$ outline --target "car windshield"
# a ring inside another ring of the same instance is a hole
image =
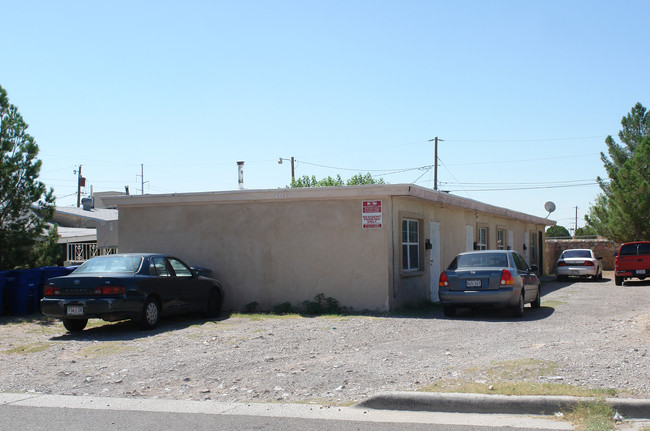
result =
[[[138,256],[111,256],[109,257],[99,257],[91,259],[87,261],[74,271],[75,274],[86,273],[122,273],[127,272],[132,273],[137,272],[143,259]]]
[[[487,267],[509,267],[506,253],[478,253],[476,254],[467,254],[458,256],[457,264],[457,268]]]
[[[591,258],[591,254],[589,250],[567,250],[562,254],[562,258]]]

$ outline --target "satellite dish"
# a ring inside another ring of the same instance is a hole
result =
[[[551,215],[550,214],[556,210],[556,205],[551,201],[549,201],[545,203],[544,207],[549,214],[548,213],[547,218]]]

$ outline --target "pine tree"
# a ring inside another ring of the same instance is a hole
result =
[[[591,206],[589,214],[585,217],[587,224],[600,234],[614,241],[621,242],[650,239],[650,134],[650,114],[643,105],[637,103],[630,112],[621,120],[622,128],[619,133],[620,145],[609,135],[606,140],[609,158],[602,152],[601,157],[609,179],[596,178],[603,192],[598,196],[595,204]]]
[[[42,162],[37,159],[38,147],[33,137],[26,132],[28,126],[14,105],[10,104],[5,90],[0,85],[0,269],[4,270],[49,264],[56,262],[58,249],[56,245],[57,238],[56,229],[48,224],[53,218],[55,200],[52,188],[48,191],[43,183],[37,180]]]

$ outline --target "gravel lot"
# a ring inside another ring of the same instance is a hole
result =
[[[34,392],[52,394],[255,402],[276,401],[330,403],[351,403],[383,390],[416,390],[434,383],[452,384],[456,380],[475,381],[488,386],[500,380],[561,383],[591,387],[619,389],[619,396],[650,398],[650,282],[635,282],[616,288],[610,272],[602,282],[578,281],[565,283],[545,282],[542,289],[542,308],[533,311],[527,307],[523,320],[512,318],[506,310],[459,311],[455,319],[444,318],[439,307],[415,316],[356,316],[300,318],[225,317],[217,321],[182,319],[163,320],[157,331],[143,332],[127,322],[92,326],[80,335],[68,335],[59,321],[1,319],[0,345],[0,392]]]

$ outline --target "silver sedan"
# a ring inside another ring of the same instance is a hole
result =
[[[560,281],[566,281],[569,276],[588,276],[595,280],[602,280],[602,265],[601,263],[602,257],[596,257],[594,253],[591,249],[568,249],[563,252],[556,263],[555,268],[556,278]]]
[[[516,252],[511,250],[491,250],[462,253],[457,255],[449,266],[441,275],[439,281],[439,295],[445,316],[450,317],[454,315],[457,307],[475,307],[488,305],[492,306],[497,305],[509,307],[517,318],[523,316],[525,303],[530,303],[532,308],[539,308],[541,304],[540,282],[537,276],[538,268],[534,266],[529,267],[524,258]]]

